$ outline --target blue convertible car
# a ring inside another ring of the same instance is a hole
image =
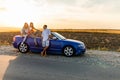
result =
[[[64,55],[69,57],[74,55],[83,54],[85,53],[86,49],[86,48],[83,42],[75,40],[69,39],[67,39],[63,36],[56,32],[52,32],[52,39],[50,41],[50,45],[47,51],[47,53],[54,54],[64,54]],[[43,50],[41,38],[39,37],[36,38],[37,42],[39,46],[37,48],[34,43],[34,38],[30,37],[28,37],[26,41],[23,43],[22,42],[24,37],[23,37],[19,35],[18,35],[14,37],[13,40],[13,44],[14,48],[16,48],[22,53],[27,53],[28,51],[35,52],[39,52],[39,53]]]

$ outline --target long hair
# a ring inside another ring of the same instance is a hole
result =
[[[25,22],[23,27],[24,29],[29,28],[28,23]]]

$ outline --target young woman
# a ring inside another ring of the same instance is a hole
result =
[[[40,33],[40,31],[34,27],[34,26],[33,22],[30,22],[30,36],[34,38],[34,42],[36,47],[38,47],[39,46],[36,40],[36,38]]]
[[[24,25],[22,29],[21,30],[21,34],[24,38],[22,43],[24,43],[26,41],[27,37],[30,33],[30,29],[28,25],[28,23],[24,23]]]

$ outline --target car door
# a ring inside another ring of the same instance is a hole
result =
[[[29,47],[32,52],[40,52],[42,49],[42,43],[41,38],[35,37],[37,38],[34,38],[30,37],[27,42],[29,43]],[[36,41],[38,45],[37,47],[35,44],[34,39],[36,39]]]
[[[57,53],[60,53],[62,48],[62,41],[57,39],[53,40],[55,39],[51,39],[50,42],[50,44],[49,51],[55,53],[53,52]]]

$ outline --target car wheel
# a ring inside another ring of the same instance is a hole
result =
[[[74,48],[70,46],[66,46],[63,50],[64,55],[68,57],[69,57],[73,56],[75,51],[74,52]]]
[[[18,48],[21,53],[27,53],[29,50],[29,46],[25,43],[20,43],[20,44]]]

